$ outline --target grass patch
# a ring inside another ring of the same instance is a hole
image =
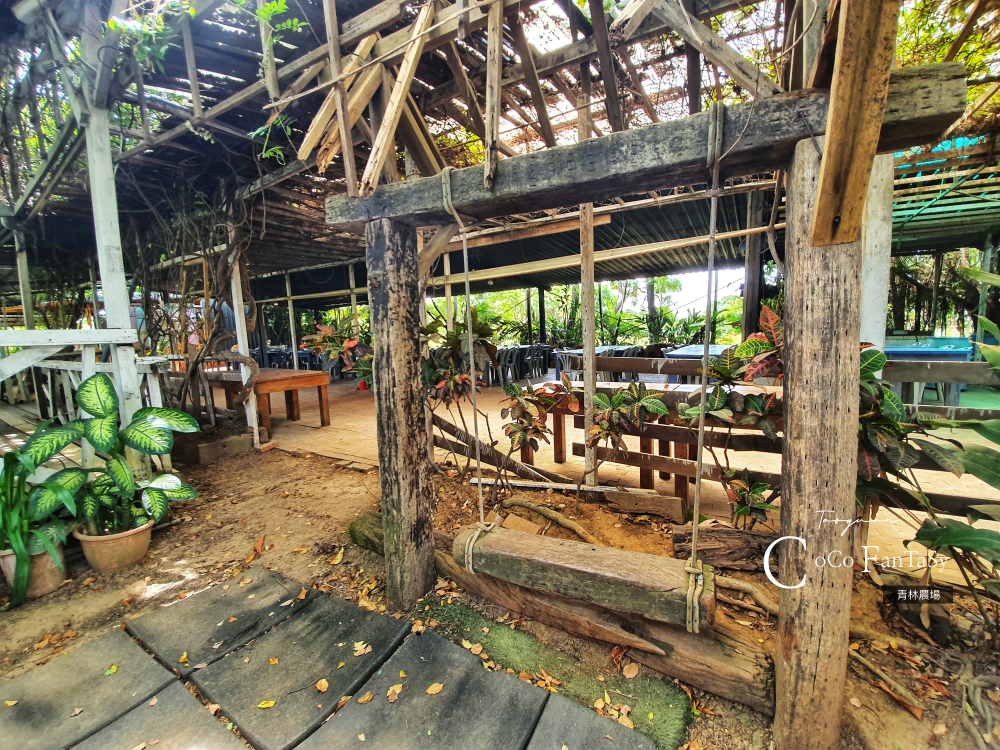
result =
[[[650,737],[660,750],[673,750],[686,741],[685,726],[691,717],[688,697],[673,684],[662,679],[642,674],[629,681],[618,674],[606,675],[595,667],[588,667],[570,655],[544,645],[526,632],[511,629],[509,625],[489,620],[471,608],[458,603],[447,605],[428,597],[411,616],[425,621],[433,618],[441,624],[434,630],[459,645],[463,639],[481,644],[492,661],[517,673],[524,671],[534,674],[544,670],[563,684],[556,689],[563,695],[586,707],[592,707],[597,698],[604,699],[606,690],[612,704],[624,704],[632,707],[631,717],[636,730]],[[605,677],[605,683],[596,679],[599,673]],[[615,725],[608,718],[609,730]],[[483,628],[489,628],[489,633],[483,633]]]

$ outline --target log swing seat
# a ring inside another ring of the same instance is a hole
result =
[[[487,523],[485,519],[476,410],[476,388],[472,390],[480,522],[462,529],[453,543],[453,559],[471,575],[480,573],[527,588],[555,593],[622,613],[637,615],[670,625],[684,625],[689,633],[699,634],[702,623],[710,626],[715,622],[716,592],[714,571],[698,558],[698,524],[693,523],[690,558],[683,560],[613,549],[575,541],[525,535]],[[708,265],[708,286],[701,374],[696,476],[692,517],[699,518],[700,508],[709,363],[709,349],[718,207],[719,180],[726,106],[714,102],[709,110],[708,165],[712,180]],[[469,299],[466,227],[455,208],[451,196],[450,166],[442,171],[443,205],[454,218],[462,237],[466,274],[466,294]],[[475,382],[475,362],[470,355],[470,377]],[[470,354],[472,346],[471,319],[468,332]]]

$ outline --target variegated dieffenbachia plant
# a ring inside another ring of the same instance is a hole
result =
[[[119,430],[119,402],[112,380],[103,373],[97,373],[83,382],[77,392],[77,404],[91,417],[66,424],[62,429],[72,429],[89,442],[97,452],[107,456],[103,469],[65,469],[54,476],[50,482],[58,479],[77,494],[77,514],[91,534],[100,535],[118,533],[142,526],[151,521],[158,522],[166,515],[170,502],[183,502],[197,497],[197,490],[172,474],[162,474],[150,480],[136,480],[125,456],[126,446],[144,455],[168,455],[173,445],[173,432],[198,432],[199,426],[195,419],[187,414],[173,409],[148,407],[137,410],[128,425]]]

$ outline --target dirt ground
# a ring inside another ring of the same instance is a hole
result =
[[[146,612],[239,572],[250,563],[262,564],[291,578],[385,612],[383,558],[350,543],[347,526],[360,514],[378,508],[380,491],[377,471],[363,472],[341,467],[334,459],[277,449],[262,453],[243,453],[206,466],[177,467],[184,478],[198,487],[200,498],[175,509],[175,526],[155,532],[149,554],[137,568],[117,574],[95,575],[80,554],[68,554],[66,583],[57,592],[0,615],[0,679],[14,677]],[[997,663],[985,646],[982,622],[972,600],[960,597],[943,608],[952,625],[952,652],[911,650],[892,640],[858,640],[858,652],[919,698],[927,712],[919,722],[877,686],[880,678],[851,662],[844,713],[844,750],[937,748],[963,750],[973,746],[961,725],[961,690],[954,686],[963,662],[977,663],[976,674],[997,672]],[[670,527],[651,518],[614,513],[597,504],[577,503],[573,497],[559,494],[518,492],[516,496],[557,509],[612,547],[673,557]],[[772,746],[769,718],[714,695],[693,691],[693,713],[687,750],[766,750]],[[434,474],[432,481],[436,497],[435,529],[448,534],[478,518],[477,488],[458,481],[456,467],[444,466],[449,476]],[[866,579],[856,575],[853,621],[872,630],[923,644],[931,639],[881,603],[881,591]],[[519,626],[543,642],[599,670],[614,668],[609,647],[582,640],[527,619]],[[768,641],[774,641],[774,618],[722,603],[723,610]],[[496,620],[498,607],[466,596],[462,601]],[[553,523],[544,534],[573,540],[575,534]],[[542,526],[546,521],[528,510],[515,508],[517,515]],[[765,584],[763,576],[735,572],[737,576]],[[1000,692],[989,691],[988,698],[1000,704]],[[1000,744],[1000,729],[990,745]]]

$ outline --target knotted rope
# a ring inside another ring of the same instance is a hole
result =
[[[708,263],[708,290],[703,337],[704,341],[701,378],[695,487],[693,511],[691,555],[684,568],[687,573],[687,631],[699,633],[700,615],[699,600],[704,587],[704,566],[698,555],[698,531],[699,525],[708,381],[709,377],[710,335],[712,322],[713,294],[712,276],[714,272],[720,165],[723,153],[722,147],[725,116],[725,106],[717,102],[712,102],[709,111],[708,156],[707,163],[712,176]]]
[[[467,237],[468,229],[454,206],[451,191],[451,177],[454,167],[447,166],[441,171],[444,206],[454,219],[459,228],[462,244],[466,309],[467,338],[469,362],[469,372],[472,385],[473,431],[475,439],[476,464],[479,512],[479,522],[466,544],[465,555],[465,565],[470,574],[475,574],[473,567],[473,548],[480,535],[493,529],[494,524],[486,523],[485,518],[481,464],[480,445],[478,428],[477,383],[472,325],[471,302]]]

